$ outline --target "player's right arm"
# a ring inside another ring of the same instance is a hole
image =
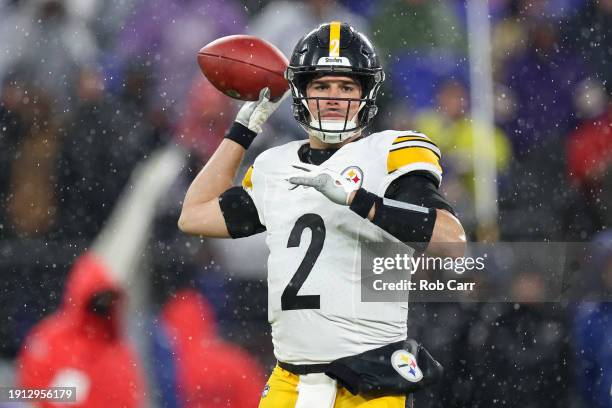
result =
[[[256,135],[261,132],[263,124],[276,109],[281,101],[273,102],[269,100],[270,90],[266,88],[260,92],[259,101],[245,103],[239,111],[235,122],[222,142],[213,155],[191,184],[184,199],[178,225],[179,229],[187,234],[200,235],[209,237],[228,238],[232,236],[221,206],[220,199],[226,192],[230,198],[236,195],[232,193],[232,187],[237,171],[241,164],[246,150]],[[238,197],[243,200],[249,199]]]
[[[233,140],[224,139],[213,155],[191,184],[184,199],[178,225],[180,230],[188,234],[226,238],[230,236],[219,202],[219,196],[227,190],[232,187],[237,171],[241,164],[246,150],[243,146]]]

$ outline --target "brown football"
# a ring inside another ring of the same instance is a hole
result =
[[[203,73],[214,86],[225,94],[233,98],[248,101],[257,100],[261,89],[267,87],[271,89],[271,99],[276,100],[282,96],[289,86],[284,76],[284,72],[288,64],[288,60],[278,48],[268,42],[256,37],[248,35],[233,35],[218,39],[201,48],[197,56],[198,63]]]

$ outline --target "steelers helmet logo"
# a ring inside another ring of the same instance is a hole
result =
[[[391,358],[391,362],[394,369],[404,378],[409,381],[414,383],[419,382],[423,378],[423,374],[421,370],[418,366],[417,361],[413,354],[405,350],[398,350],[393,353]]]
[[[351,166],[342,171],[341,175],[353,184],[358,188],[360,188],[363,182],[363,173],[361,169],[359,167],[355,166]]]

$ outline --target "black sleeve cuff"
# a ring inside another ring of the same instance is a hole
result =
[[[403,242],[411,245],[420,250],[425,250],[432,236],[437,216],[436,209],[432,208],[427,209],[423,208],[424,211],[388,205],[383,201],[382,205],[377,205],[373,223]]]
[[[385,192],[384,197],[429,208],[434,208],[449,211],[452,215],[457,215],[452,207],[440,192],[437,185],[437,181],[431,173],[423,171],[415,171],[401,176],[392,182]]]
[[[245,126],[238,122],[233,122],[232,126],[230,127],[225,136],[226,139],[229,139],[234,141],[242,146],[247,150],[257,135],[257,133],[252,131]]]
[[[241,187],[236,186],[229,189],[222,194],[219,198],[219,204],[229,233],[232,239],[246,237],[265,231],[267,229],[261,223],[259,219],[256,207],[252,199],[246,191]]]

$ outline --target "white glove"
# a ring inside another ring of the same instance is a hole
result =
[[[270,89],[266,87],[261,90],[260,92],[258,101],[249,101],[243,104],[236,117],[235,121],[246,127],[250,130],[258,134],[262,131],[262,127],[265,122],[273,113],[288,94],[290,92],[286,92],[277,102],[270,102]]]
[[[318,166],[301,163],[293,166],[294,168],[305,171],[306,173],[290,177],[288,181],[296,186],[300,185],[314,188],[333,202],[342,205],[349,205],[349,199],[352,192],[357,190],[358,187],[340,174],[327,168],[321,168]]]

